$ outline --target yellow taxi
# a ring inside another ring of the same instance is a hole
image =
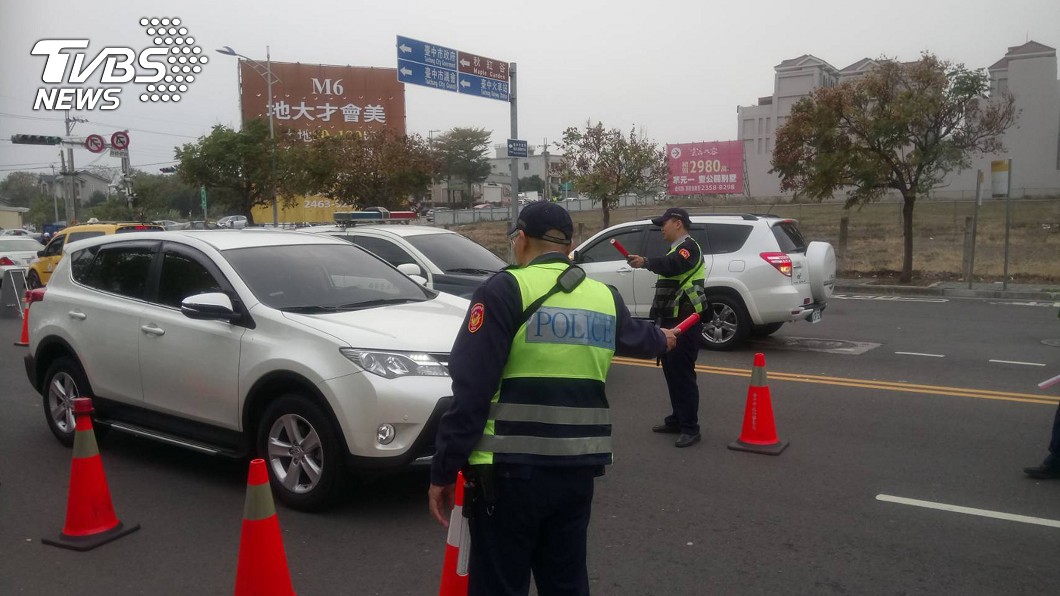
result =
[[[27,276],[27,284],[30,289],[42,287],[47,284],[53,271],[62,257],[64,246],[69,243],[89,238],[118,233],[149,231],[163,231],[165,227],[152,223],[87,223],[67,227],[55,233],[44,249],[37,253],[38,257],[30,264]]]

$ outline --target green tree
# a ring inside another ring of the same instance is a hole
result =
[[[464,207],[470,207],[472,200],[471,188],[473,184],[481,183],[486,180],[492,170],[489,156],[491,131],[480,128],[467,128],[457,127],[436,137],[433,142],[433,149],[437,160],[439,177],[445,179],[451,189],[455,178],[463,182],[465,189],[463,196]]]
[[[144,219],[130,207],[127,200],[123,197],[111,197],[101,204],[85,209],[82,216],[84,222],[93,217],[101,221],[141,221]]]
[[[518,188],[520,192],[536,191],[541,193],[542,198],[548,199],[549,198],[544,192],[544,181],[537,175],[535,174],[531,176],[519,179]]]
[[[291,162],[299,164],[299,169],[290,171],[282,184],[285,192],[299,194],[320,194],[346,205],[362,207],[379,206],[393,210],[407,209],[410,205],[410,197],[426,191],[436,168],[426,142],[417,135],[406,136],[392,131],[383,130],[369,134],[344,134],[318,137],[307,143],[292,146],[288,156]]]
[[[107,195],[101,191],[95,190],[89,197],[85,204],[86,207],[92,207],[104,203],[107,199]]]
[[[260,118],[246,122],[242,130],[237,131],[222,125],[215,126],[209,135],[201,138],[195,143],[186,144],[174,152],[179,163],[177,174],[194,189],[205,184],[210,190],[221,189],[231,191],[233,198],[233,207],[253,224],[252,208],[256,206],[272,206],[273,190],[278,188],[288,174],[285,146],[270,138],[268,122]]]
[[[664,186],[667,174],[665,154],[655,142],[632,130],[627,137],[618,128],[606,130],[601,122],[594,125],[588,120],[584,129],[570,127],[565,130],[559,146],[564,154],[564,179],[572,181],[578,192],[601,204],[604,228],[610,227],[610,212],[617,207],[621,195],[634,194],[640,196],[655,195]]]
[[[201,212],[199,187],[190,185],[182,177],[160,174],[150,174],[140,171],[132,173],[132,185],[136,198],[136,208],[143,212],[145,220],[168,219],[173,213],[183,217],[190,213]]]
[[[28,171],[17,171],[9,174],[0,184],[0,196],[7,200],[11,207],[30,207],[32,200],[40,196],[39,175]]]
[[[62,199],[56,199],[50,196],[43,195],[39,195],[31,199],[29,210],[24,217],[25,222],[34,224],[40,232],[44,224],[64,219],[64,203]],[[59,214],[56,218],[56,210]]]
[[[893,190],[903,197],[904,257],[900,281],[911,281],[913,257],[913,217],[915,201],[940,183],[950,171],[970,168],[972,153],[995,153],[1003,151],[1001,136],[1017,117],[1012,95],[989,97],[989,76],[982,70],[969,70],[960,64],[954,65],[925,52],[919,60],[908,64],[885,59],[863,77],[832,87],[822,87],[795,104],[787,121],[778,130],[771,170],[781,176],[781,190],[793,191],[819,201],[832,196],[838,190],[847,189],[847,207],[873,201]]]

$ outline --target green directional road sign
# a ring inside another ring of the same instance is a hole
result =
[[[204,211],[207,207],[207,193],[206,188],[204,185],[200,187],[201,207]]]

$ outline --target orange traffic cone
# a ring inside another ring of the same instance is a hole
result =
[[[728,445],[729,449],[772,455],[778,455],[788,446],[788,442],[780,442],[776,431],[770,393],[767,383],[764,353],[755,353],[754,366],[747,398],[742,431],[739,439]]]
[[[241,536],[235,591],[236,596],[253,596],[294,595],[294,591],[289,573],[278,520],[273,500],[265,461],[259,458],[251,461],[250,465]]]
[[[123,524],[115,514],[93,430],[91,414],[93,410],[90,398],[74,398],[75,432],[72,466],[65,525],[58,539],[41,539],[46,544],[81,551],[89,550],[139,529],[139,524]]]
[[[29,334],[28,330],[29,316],[29,308],[28,306],[24,309],[23,318],[23,322],[20,341],[13,342],[15,346],[22,346],[24,347],[29,345]]]
[[[465,484],[464,476],[461,471],[457,477],[454,509],[452,510],[446,544],[446,550],[442,573],[440,589],[440,596],[466,596],[468,592],[468,567],[470,552],[470,535],[467,520],[463,515]]]

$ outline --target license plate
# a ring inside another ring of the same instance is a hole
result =
[[[811,324],[815,324],[820,322],[822,317],[822,310],[814,310],[811,314],[809,320]]]

